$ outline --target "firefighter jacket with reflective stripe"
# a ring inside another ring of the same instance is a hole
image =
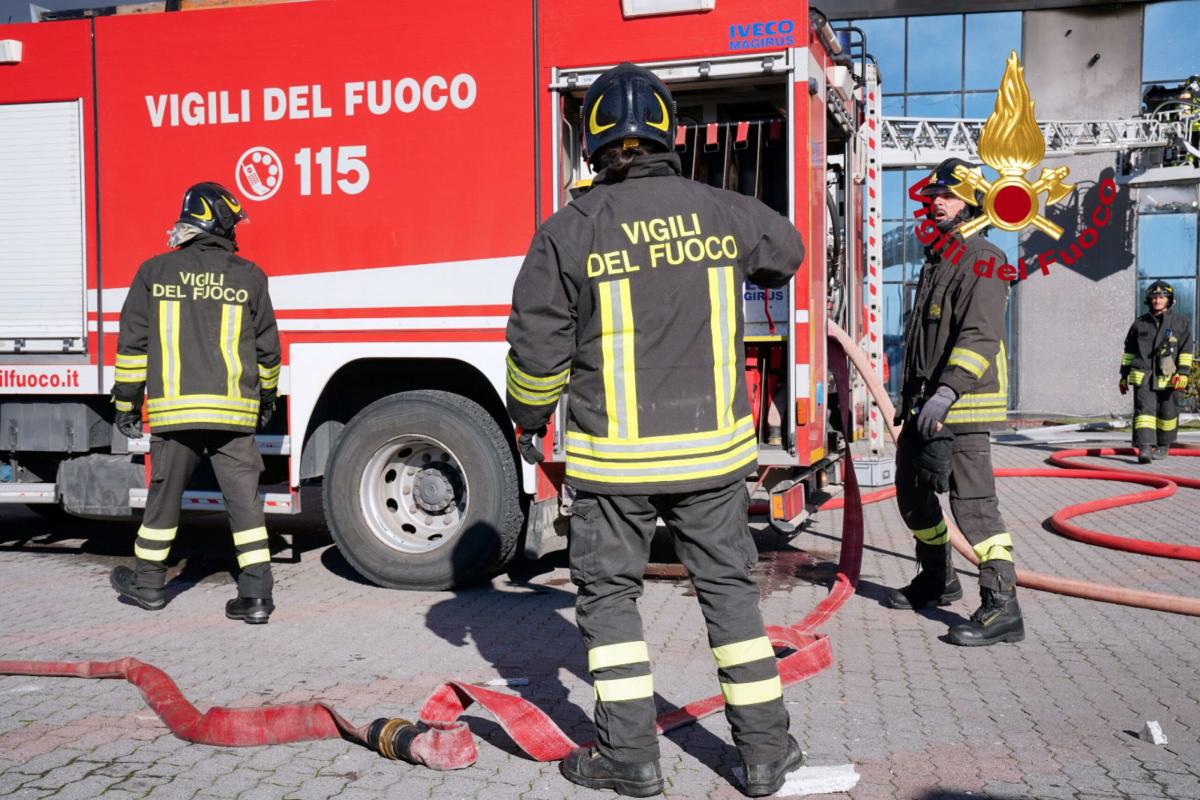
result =
[[[964,433],[991,429],[1006,421],[1008,385],[1006,352],[1003,344],[1009,288],[1008,282],[995,277],[996,269],[1007,261],[1003,252],[980,233],[965,240],[954,235],[957,250],[946,244],[940,252],[929,250],[920,275],[915,303],[906,327],[901,417],[906,420],[919,409],[921,403],[941,385],[947,385],[959,395],[945,419],[952,431]],[[980,275],[990,263],[992,278]],[[980,261],[984,264],[977,273],[973,266]]]
[[[149,259],[138,270],[122,309],[113,395],[119,411],[138,409],[145,389],[149,422],[155,433],[192,429],[206,429],[251,432],[257,427],[260,399],[273,399],[279,379],[281,355],[279,337],[265,274],[258,266],[234,254],[234,242],[204,233],[176,250]]]
[[[1167,389],[1171,376],[1176,373],[1190,377],[1194,359],[1194,344],[1191,336],[1189,319],[1180,313],[1168,308],[1160,316],[1147,312],[1138,317],[1130,328],[1126,336],[1120,371],[1121,377],[1134,387],[1141,386],[1149,379],[1149,388],[1157,390]]]
[[[610,182],[602,172],[592,189],[553,215],[536,233],[515,284],[508,327],[507,406],[513,421],[527,429],[539,429],[550,418],[562,393],[567,391],[566,478],[574,487],[599,493],[636,495],[689,492],[728,484],[754,470],[758,448],[744,377],[742,296],[745,279],[766,287],[781,287],[792,277],[804,255],[799,233],[788,220],[753,198],[683,179],[675,153],[638,157],[623,181]]]

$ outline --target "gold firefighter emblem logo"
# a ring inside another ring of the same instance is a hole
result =
[[[202,221],[209,221],[213,219],[213,213],[211,208],[205,199],[201,196],[200,200],[204,208],[204,212],[201,214],[191,213],[191,216]]]
[[[976,191],[983,193],[982,207],[984,214],[963,224],[958,230],[963,237],[970,236],[990,224],[1005,231],[1019,231],[1030,225],[1057,240],[1064,230],[1040,213],[1039,196],[1046,191],[1046,205],[1057,204],[1073,191],[1074,185],[1063,182],[1070,172],[1067,167],[1043,168],[1039,178],[1030,184],[1025,174],[1041,161],[1045,152],[1045,140],[1034,116],[1034,107],[1016,50],[1010,52],[994,109],[984,126],[978,149],[981,160],[1001,174],[995,182],[989,181],[978,171],[959,166],[954,170],[959,182],[951,191],[970,205],[976,205]]]

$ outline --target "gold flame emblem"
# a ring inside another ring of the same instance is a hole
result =
[[[963,237],[970,236],[990,224],[1007,231],[1018,231],[1031,225],[1057,240],[1064,230],[1040,213],[1039,196],[1046,191],[1046,205],[1059,203],[1073,191],[1074,186],[1063,182],[1070,172],[1067,167],[1043,168],[1040,177],[1031,184],[1025,174],[1040,162],[1045,152],[1045,141],[1035,118],[1034,107],[1016,50],[1010,52],[993,112],[985,124],[978,146],[980,158],[1001,175],[996,181],[989,181],[978,171],[959,166],[954,170],[959,182],[952,189],[955,195],[971,205],[978,205],[977,192],[982,194],[983,215],[964,223],[958,230]]]

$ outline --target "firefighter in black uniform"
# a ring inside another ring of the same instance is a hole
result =
[[[151,428],[151,480],[143,521],[135,541],[135,567],[115,567],[110,580],[115,591],[147,610],[163,608],[166,559],[178,528],[182,496],[199,461],[207,451],[230,517],[239,567],[238,596],[227,603],[226,617],[252,624],[266,624],[273,609],[269,542],[257,483],[264,464],[254,439],[255,429],[266,424],[274,408],[281,359],[279,337],[265,274],[258,266],[236,255],[235,225],[246,217],[236,196],[216,183],[199,183],[186,191],[178,223],[169,231],[171,251],[145,261],[136,275],[121,312],[114,392],[117,429],[129,438],[140,438],[143,392],[148,396],[147,412]]]
[[[1194,357],[1189,318],[1173,310],[1174,300],[1173,287],[1165,281],[1157,280],[1148,287],[1145,300],[1149,310],[1134,321],[1126,336],[1121,366],[1119,389],[1124,394],[1134,387],[1134,412],[1133,443],[1138,452],[1138,463],[1148,463],[1153,459],[1165,458],[1177,436],[1178,410],[1176,391],[1187,388]]]
[[[651,71],[624,63],[605,73],[588,89],[581,112],[585,150],[596,173],[592,189],[556,213],[537,230],[516,282],[508,327],[507,402],[523,457],[532,462],[543,458],[537,442],[563,391],[567,391],[566,482],[577,491],[571,521],[569,561],[578,592],[576,612],[595,688],[597,744],[574,751],[560,766],[570,782],[637,797],[662,792],[651,663],[637,607],[657,518],[666,522],[698,593],[735,742],[747,768],[747,794],[773,794],[803,757],[788,725],[774,650],[766,636],[750,571],[758,555],[748,528],[746,478],[756,467],[757,443],[744,380],[742,289],[745,278],[769,288],[786,285],[804,256],[799,234],[789,221],[755,199],[683,179],[674,146],[675,111],[668,89]]]
[[[1016,596],[1011,534],[999,512],[992,467],[988,429],[1006,421],[1008,383],[1004,336],[1009,284],[994,277],[983,277],[973,269],[977,261],[1003,266],[1005,254],[980,233],[965,239],[954,233],[960,224],[981,212],[978,194],[970,204],[953,192],[960,181],[954,175],[955,166],[973,166],[953,157],[938,165],[921,193],[929,199],[929,215],[942,236],[927,249],[912,313],[906,326],[901,409],[897,422],[903,422],[895,460],[898,509],[914,536],[920,571],[908,586],[887,590],[886,601],[892,608],[919,609],[931,603],[945,606],[963,595],[953,567],[947,528],[936,493],[950,491],[951,512],[979,558],[981,606],[966,623],[950,628],[949,641],[968,646],[1020,641],[1025,635]]]

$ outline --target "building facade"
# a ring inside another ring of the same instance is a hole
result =
[[[1068,166],[1075,191],[1046,214],[1065,231],[1058,241],[1032,228],[1018,234],[992,230],[989,235],[1015,263],[1024,258],[1030,277],[1012,285],[1008,338],[1012,407],[1018,415],[1066,417],[1129,413],[1129,401],[1116,390],[1124,333],[1142,310],[1145,286],[1162,277],[1174,284],[1178,309],[1197,319],[1196,287],[1200,258],[1197,239],[1199,165],[1177,155],[1163,167],[1161,148],[1155,153],[1104,152],[1058,156],[1049,150],[1042,166]],[[884,117],[985,119],[991,112],[1009,50],[1019,52],[1039,120],[1126,119],[1142,113],[1144,92],[1155,84],[1173,91],[1200,71],[1200,55],[1192,41],[1200,25],[1200,0],[1170,0],[1147,3],[905,3],[884,1],[851,3],[839,13],[867,34],[868,50],[877,58],[884,82]],[[897,391],[903,322],[914,293],[923,251],[911,233],[913,204],[906,189],[928,172],[927,168],[887,170],[884,181],[885,253],[885,339],[892,375],[890,389]],[[1093,236],[1086,233],[1101,202],[1110,207],[1109,222]],[[1117,185],[1115,199],[1103,186],[1107,178]]]

